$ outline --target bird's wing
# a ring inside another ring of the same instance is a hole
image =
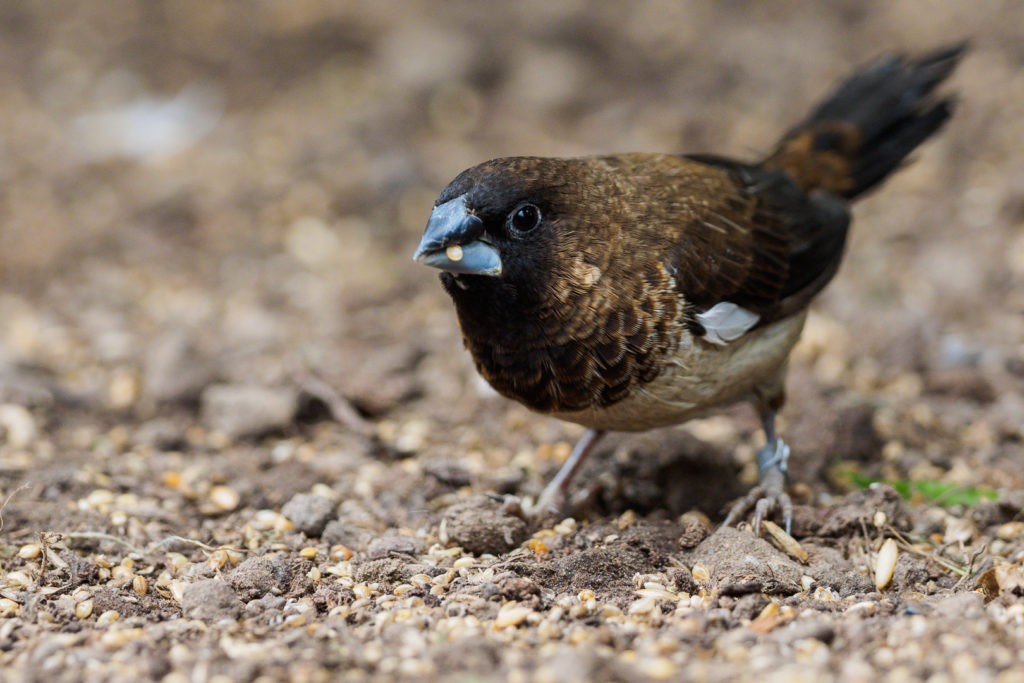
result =
[[[691,307],[696,328],[705,327],[710,341],[728,342],[755,327],[768,324],[802,310],[835,274],[841,259],[850,220],[849,208],[843,199],[825,192],[804,193],[785,173],[742,164],[718,157],[699,155],[687,159],[715,167],[728,175],[726,190],[705,198],[695,210],[697,216],[679,227],[678,238],[670,256],[676,273],[677,285]]]

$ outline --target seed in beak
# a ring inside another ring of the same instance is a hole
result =
[[[446,256],[453,262],[458,262],[462,260],[463,256],[463,248],[459,245],[452,245],[446,248]]]

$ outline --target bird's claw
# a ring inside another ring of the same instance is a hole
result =
[[[515,495],[508,495],[488,494],[489,497],[499,503],[503,512],[519,518],[527,522],[537,522],[550,516],[559,514],[563,508],[556,499],[545,500],[544,494],[537,502],[531,502],[529,498],[525,499]]]
[[[792,528],[793,506],[791,498],[785,491],[788,468],[789,447],[779,438],[759,449],[757,456],[759,471],[759,483],[741,499],[732,506],[723,525],[729,526],[736,523],[752,509],[754,510],[753,525],[755,535],[759,535],[761,522],[776,511],[781,511],[786,532],[790,533]]]
[[[753,488],[750,492],[732,506],[724,522],[725,526],[733,525],[745,516],[748,511],[754,509],[753,522],[754,535],[759,535],[761,522],[777,510],[781,511],[786,532],[791,533],[792,527],[793,507],[791,498],[783,491],[771,491],[766,487],[759,485]]]

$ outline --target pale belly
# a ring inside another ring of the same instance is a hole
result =
[[[685,335],[665,370],[653,381],[633,388],[628,397],[608,407],[552,414],[556,417],[595,429],[615,431],[638,431],[680,424],[714,409],[744,400],[751,400],[781,389],[788,354],[799,339],[806,316],[806,311],[756,330],[725,346],[712,345]]]

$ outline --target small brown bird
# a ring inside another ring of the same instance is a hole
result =
[[[755,528],[765,516],[780,508],[788,528],[793,508],[785,490],[789,449],[775,431],[775,416],[783,405],[787,358],[800,336],[809,304],[835,275],[842,257],[850,220],[850,202],[881,182],[950,117],[954,102],[934,97],[932,92],[954,70],[966,47],[958,44],[912,60],[899,54],[881,57],[844,81],[761,162],[746,163],[712,155],[630,154],[565,159],[526,157],[494,159],[462,172],[443,190],[432,212],[414,260],[442,270],[441,283],[454,301],[465,342],[479,372],[498,392],[533,409],[589,428],[533,509],[545,512],[559,504],[569,482],[606,430],[638,431],[677,424],[738,401],[752,401],[762,418],[766,442],[757,455],[760,484],[733,507],[725,522],[731,524],[753,507]]]

